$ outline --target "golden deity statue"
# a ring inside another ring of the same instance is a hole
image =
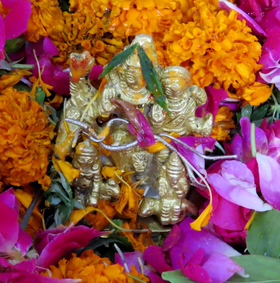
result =
[[[81,170],[79,177],[75,179],[72,184],[74,188],[74,194],[76,199],[83,205],[97,206],[98,199],[117,200],[119,196],[120,190],[118,185],[112,177],[105,182],[102,181],[100,155],[98,149],[94,147],[88,138],[84,141],[79,143],[76,147],[75,152],[72,163],[75,168]]]
[[[90,84],[87,78],[94,61],[88,53],[76,54],[71,55],[71,97],[66,104],[60,125],[59,132],[56,144],[55,155],[56,159],[64,159],[68,156],[72,157],[72,163],[73,167],[80,170],[80,175],[72,183],[76,199],[86,205],[96,206],[99,199],[105,199],[109,201],[116,201],[122,192],[115,179],[110,178],[105,181],[101,173],[103,167],[111,166],[123,172],[130,172],[133,182],[137,182],[139,188],[143,188],[145,192],[139,204],[138,214],[142,217],[156,215],[160,223],[164,225],[179,223],[187,213],[197,215],[197,209],[187,198],[190,185],[202,185],[197,181],[193,172],[194,168],[189,163],[166,138],[175,142],[183,143],[170,135],[183,136],[197,134],[204,136],[211,135],[213,120],[211,113],[201,118],[195,116],[196,108],[206,102],[207,96],[204,90],[194,85],[190,86],[191,77],[189,72],[183,67],[177,66],[162,68],[158,64],[152,36],[142,34],[135,37],[130,46],[135,45],[142,47],[152,64],[157,74],[166,99],[167,112],[158,105],[150,92],[143,74],[139,52],[137,48],[120,64],[114,68],[105,76],[106,83],[94,102],[90,103],[97,92]],[[140,129],[145,135],[146,129],[141,128],[141,124],[137,113],[141,113],[150,129],[156,142],[155,146],[160,148],[151,150],[151,147],[140,145],[129,127],[135,125],[134,132]],[[99,126],[96,121],[101,118],[107,118],[107,124]]]

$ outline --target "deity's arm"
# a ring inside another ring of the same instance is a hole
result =
[[[198,107],[199,106],[205,104],[207,100],[207,95],[205,91],[201,88],[195,85],[190,86],[192,87],[188,87],[187,92],[189,93],[189,97],[192,97],[195,101]]]
[[[96,118],[101,117],[106,117],[113,113],[116,108],[116,104],[115,106],[111,101],[112,99],[117,98],[117,94],[116,89],[110,86],[105,86],[104,90],[102,92],[95,102],[89,107],[87,115],[88,117],[87,119],[95,120]]]
[[[72,144],[73,141],[75,136],[76,131],[78,128],[78,126],[66,122],[64,118],[71,118],[77,120],[79,120],[81,116],[81,112],[77,108],[73,107],[66,107],[65,112],[65,117],[62,118],[60,122],[54,152],[57,159],[63,160],[73,151]]]

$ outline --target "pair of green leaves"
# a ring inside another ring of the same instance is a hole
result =
[[[76,201],[73,197],[72,190],[69,183],[62,173],[53,169],[52,170],[50,175],[51,179],[51,183],[50,188],[43,194],[49,204],[55,208],[54,218],[54,222],[50,227],[55,227],[60,224],[64,224],[69,218],[74,208],[84,209],[84,207]]]
[[[103,77],[111,71],[116,67],[125,61],[134,51],[136,49],[138,50],[141,66],[143,76],[147,84],[148,89],[152,94],[155,100],[164,110],[168,112],[165,95],[157,73],[151,61],[147,55],[142,47],[138,43],[130,46],[126,49],[115,56],[112,59],[108,64],[100,75],[99,78]]]

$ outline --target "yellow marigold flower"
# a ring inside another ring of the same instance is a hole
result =
[[[241,97],[252,105],[254,106],[258,106],[262,103],[268,100],[272,93],[273,85],[270,87],[269,85],[258,82],[254,82],[253,84],[247,87],[238,90],[236,94],[237,97]]]
[[[102,258],[95,254],[94,254],[93,250],[87,250],[82,253],[78,258],[76,254],[72,254],[72,257],[68,260],[64,259],[60,260],[57,267],[52,265],[48,268],[51,270],[52,278],[57,278],[62,279],[66,278],[81,279],[83,283],[90,283],[94,282],[105,283],[134,283],[138,282],[127,275],[129,274],[140,279],[145,282],[150,282],[148,278],[142,274],[138,273],[136,269],[132,266],[130,273],[124,272],[124,268],[120,265],[111,263],[108,258]],[[40,274],[42,275],[49,276],[48,272],[44,272]]]
[[[166,32],[163,41],[166,47],[166,64],[171,65],[180,65],[186,67],[192,75],[193,83],[201,87],[205,87],[213,83],[215,87],[221,87],[227,90],[232,88],[237,89],[243,88],[254,83],[255,79],[255,73],[262,67],[257,62],[261,53],[261,46],[256,37],[251,34],[251,29],[246,26],[246,22],[237,20],[237,14],[234,10],[229,13],[224,10],[220,10],[217,6],[212,4],[211,1],[200,0],[188,1],[190,7],[184,19],[184,23],[177,21]]]
[[[48,164],[48,158],[51,148],[51,141],[54,136],[54,127],[49,124],[47,115],[36,101],[30,98],[28,93],[24,91],[18,91],[11,87],[4,89],[0,98],[0,178],[5,184],[9,184],[19,186],[40,180],[45,175]]]
[[[62,12],[59,6],[59,2],[56,0],[31,0],[32,7],[32,11],[31,15],[29,19],[28,26],[25,35],[26,40],[36,42],[42,37],[46,37],[51,34],[56,33],[63,30],[63,25],[64,25],[62,16]]]
[[[10,86],[13,86],[19,82],[25,75],[29,75],[32,74],[28,71],[26,70],[17,70],[15,71],[11,71],[9,74],[3,75],[0,77],[0,91],[1,91],[6,88]]]
[[[217,114],[215,118],[215,122],[213,130],[211,134],[211,136],[217,140],[221,141],[225,141],[230,139],[229,132],[230,134],[231,129],[235,128],[234,122],[232,118],[234,114],[230,111],[230,108],[226,106],[221,106],[223,107],[220,107]]]

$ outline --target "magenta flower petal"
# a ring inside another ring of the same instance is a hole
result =
[[[19,229],[18,239],[15,245],[15,247],[20,250],[21,250],[23,256],[25,256],[31,245],[33,241],[29,234],[20,228]]]
[[[262,194],[267,202],[277,209],[280,210],[280,188],[279,184],[280,176],[280,166],[278,162],[269,156],[266,156],[259,153],[258,152],[256,157],[258,165],[260,180],[260,186]]]
[[[132,124],[128,124],[128,127],[131,133],[135,135],[136,135],[137,141],[138,141],[138,145],[142,147],[146,147],[154,144],[155,143],[155,139],[151,128],[148,122],[142,113],[142,112],[137,109],[136,108],[137,113],[137,117],[141,125],[141,131],[137,131],[133,128]]]
[[[43,48],[45,53],[51,55],[49,56],[54,56],[59,55],[58,49],[56,47],[52,41],[47,37],[45,37],[43,41]]]
[[[203,261],[205,257],[205,253],[204,249],[200,248],[193,254],[193,255],[187,263],[185,267],[183,265],[182,255],[179,259],[179,262],[180,268],[184,275],[190,279],[198,283],[211,283],[213,282],[205,269],[201,266]]]
[[[202,265],[211,279],[213,283],[221,283],[225,282],[236,273],[243,277],[249,277],[245,275],[245,273],[244,268],[243,268],[234,262],[233,260],[226,256],[222,254],[218,253],[212,253],[208,258]]]
[[[179,224],[181,231],[181,237],[177,244],[169,250],[169,256],[173,269],[180,269],[179,262],[179,256],[183,254],[183,265],[185,266],[187,262],[191,259],[192,255],[200,248],[204,249],[207,257],[213,252],[217,252],[223,254],[227,256],[236,256],[241,255],[237,251],[223,241],[212,233],[203,228],[201,231],[196,231],[191,229],[190,224],[194,220],[188,217]],[[171,232],[175,227],[174,225],[172,229],[165,241],[169,241],[168,237],[174,237],[174,233]]]
[[[143,273],[147,276],[148,276],[151,282],[152,283],[170,283],[170,282],[163,279],[157,274],[152,270],[147,270]]]
[[[0,14],[0,60],[5,59],[5,53],[4,48],[6,39],[5,30],[4,22],[2,17]]]
[[[233,154],[237,155],[239,160],[245,163],[246,163],[252,159],[251,146],[251,124],[248,117],[242,117],[240,120],[242,138],[237,134],[235,135],[231,144]],[[256,148],[257,152],[259,152],[263,154],[267,154],[268,150],[267,145],[268,141],[264,131],[256,126],[255,130],[255,134]]]
[[[165,240],[162,246],[162,248],[163,252],[167,251],[173,247],[173,246],[177,245],[182,235],[182,233],[180,227],[178,225],[174,225],[168,236]]]
[[[27,28],[29,18],[31,14],[31,2],[28,0],[22,0],[18,1],[14,4],[9,12],[4,19],[5,31],[6,35],[6,39],[10,39],[15,38],[22,34]]]
[[[141,270],[138,259],[139,257],[142,262],[143,262],[143,253],[140,251],[134,251],[136,252],[131,252],[123,253],[125,260],[126,263],[130,270],[132,264],[133,265],[139,273],[141,273]],[[117,263],[121,265],[122,266],[124,266],[124,264],[119,254],[117,252],[115,255],[115,263]]]
[[[223,89],[222,88],[218,89],[213,88],[212,86],[209,86],[205,89],[207,93],[207,101],[204,105],[200,106],[196,109],[196,116],[201,117],[209,113],[212,113],[214,117],[215,117],[218,111],[221,100],[222,101],[226,98],[228,97],[228,93]]]
[[[0,209],[1,213],[0,222],[0,252],[4,252],[7,253],[11,252],[12,249],[16,243],[18,239],[19,229],[18,216],[17,212],[4,203],[0,202]]]
[[[207,180],[214,190],[220,195],[224,198],[231,202],[241,206],[249,209],[253,209],[257,211],[265,211],[273,209],[271,206],[263,202],[259,197],[256,192],[256,188],[253,175],[246,165],[238,161],[233,160],[231,161],[226,161],[221,164],[221,168],[219,173],[208,174]]]
[[[35,243],[35,247],[40,255],[36,262],[36,265],[42,267],[47,267],[58,262],[63,256],[67,256],[71,253],[73,249],[81,248],[87,246],[90,240],[96,237],[103,235],[104,233],[100,232],[94,228],[89,228],[85,226],[75,226],[77,227],[66,228],[68,227],[59,228],[48,231],[45,231],[38,234],[39,241],[41,238],[41,243]]]
[[[160,273],[173,270],[172,267],[167,264],[162,250],[161,247],[157,246],[148,246],[145,251],[143,255],[144,260],[153,268],[158,272]]]
[[[2,4],[6,7],[10,9],[20,0],[1,0]]]
[[[249,26],[256,35],[259,35],[264,37],[266,36],[266,32],[261,28],[259,24],[255,21],[247,14],[242,10],[230,2],[225,0],[219,0],[219,6],[223,9],[228,10],[226,11],[230,12],[230,10],[234,10],[239,14],[238,17],[239,20],[245,20],[247,25]]]
[[[183,137],[179,138],[180,140],[191,147],[195,149],[200,153],[203,154],[207,151],[211,151],[215,148],[215,144],[216,140],[214,138],[210,137],[197,137],[190,136],[186,137]],[[201,157],[179,144],[175,142],[172,142],[172,145],[176,147],[181,154],[201,173],[204,174],[205,172],[205,160]]]
[[[94,65],[89,75],[89,79],[92,80],[98,80],[99,75],[101,74],[103,70],[103,66],[101,65]]]
[[[11,188],[5,191],[0,194],[0,202],[1,202],[5,204],[14,210],[18,213],[19,211],[19,204],[14,193],[14,192],[13,188]]]
[[[212,215],[210,221],[215,225],[220,227],[224,229],[235,231],[242,231],[250,217],[251,210],[240,206],[233,203],[220,196],[217,192],[213,190],[212,195],[213,193],[213,208]]]

